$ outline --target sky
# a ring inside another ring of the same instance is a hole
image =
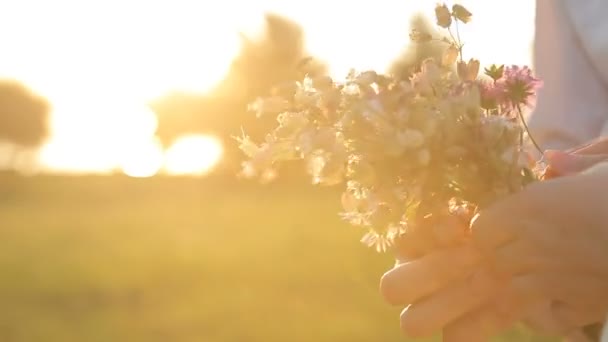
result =
[[[4,47],[0,61],[0,78],[17,79],[38,93],[48,98],[52,105],[50,139],[41,149],[38,157],[43,170],[59,172],[108,172],[118,169],[133,177],[145,177],[161,172],[172,174],[204,174],[221,156],[221,144],[213,137],[186,137],[164,152],[154,137],[156,120],[146,104],[169,91],[181,90],[204,93],[223,77],[238,49],[238,31],[254,34],[260,27],[264,12],[270,11],[288,16],[304,27],[309,51],[328,63],[334,76],[344,76],[349,68],[383,70],[408,42],[409,18],[415,12],[422,12],[432,18],[436,0],[385,0],[365,1],[228,0],[216,1],[186,0],[20,0],[0,2],[0,46]],[[473,21],[462,28],[461,35],[465,42],[464,55],[480,59],[481,63],[531,64],[531,47],[534,31],[534,0],[464,0],[459,2],[473,12]]]

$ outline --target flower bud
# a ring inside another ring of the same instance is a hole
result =
[[[432,40],[432,36],[430,34],[414,29],[410,31],[410,40],[414,42],[421,43],[423,43],[428,42]]]
[[[444,4],[440,5],[438,4],[435,8],[435,14],[437,22],[437,25],[444,28],[448,28],[451,24],[452,23],[452,19],[450,11],[446,5]]]
[[[472,13],[468,11],[465,7],[459,4],[454,4],[452,7],[452,12],[455,18],[459,20],[464,23],[468,23],[471,19]]]
[[[457,63],[457,71],[459,78],[463,81],[473,81],[477,78],[479,71],[480,65],[479,60],[471,59],[467,62],[461,61]]]
[[[365,208],[366,200],[363,198],[358,196],[351,190],[347,190],[343,192],[341,198],[341,202],[344,210],[348,212],[356,212],[361,211]]]
[[[458,57],[459,53],[459,51],[457,47],[453,44],[451,44],[446,50],[443,55],[442,61],[442,65],[448,67],[453,65],[456,61]]]

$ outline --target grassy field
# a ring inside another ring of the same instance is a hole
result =
[[[392,264],[391,256],[381,256],[359,244],[360,232],[339,221],[337,197],[330,190],[305,187],[268,186],[262,189],[252,184],[216,179],[203,180],[180,178],[131,179],[119,176],[78,178],[42,176],[27,178],[3,175],[0,181],[0,341],[11,342],[131,341],[278,342],[404,341],[398,329],[398,309],[389,308],[382,301],[377,290],[379,276]],[[526,335],[512,334],[501,340],[538,340]]]

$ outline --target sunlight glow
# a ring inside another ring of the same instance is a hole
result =
[[[264,12],[268,11],[287,16],[301,24],[305,31],[308,50],[314,56],[328,64],[334,76],[343,77],[350,68],[385,71],[391,60],[407,47],[410,15],[420,11],[432,19],[436,0],[355,2],[325,2],[322,7],[295,0],[227,0],[218,2],[165,0],[147,2],[110,0],[101,2],[80,0],[35,1],[24,0],[3,2],[0,13],[0,44],[4,47],[0,62],[0,77],[20,80],[33,90],[48,98],[52,105],[52,137],[39,153],[39,161],[46,171],[111,173],[119,169],[134,177],[149,176],[159,171],[159,147],[152,137],[151,128],[156,127],[145,104],[171,91],[205,92],[213,89],[225,75],[239,49],[238,29],[258,33]],[[473,11],[473,20],[459,31],[465,40],[465,56],[479,58],[482,65],[493,62],[502,63],[529,64],[534,30],[534,2],[529,0],[513,0],[497,9],[494,0],[456,0]],[[167,152],[164,168],[170,174],[205,173],[219,160],[222,148],[216,139],[188,137],[173,146]]]
[[[210,136],[196,135],[190,135],[179,139],[166,151],[165,158],[165,169],[169,175],[202,175],[210,171],[219,161],[223,152],[223,147],[218,139]]]
[[[159,141],[151,141],[129,149],[124,156],[126,157],[122,164],[122,169],[125,174],[131,177],[140,178],[144,178],[154,176],[162,168],[164,161],[164,156],[162,146]]]
[[[51,128],[54,134],[40,152],[39,156],[40,162],[52,171],[63,172],[90,173],[109,173],[122,168],[122,164],[128,160],[130,164],[129,169],[133,169],[134,158],[137,154],[132,151],[140,151],[143,146],[148,146],[147,152],[154,146],[154,136],[157,125],[156,117],[148,107],[135,100],[129,100],[116,95],[112,101],[98,103],[94,106],[89,106],[96,101],[91,95],[81,94],[75,98],[57,100],[54,105],[55,113]],[[143,156],[145,165],[149,163],[147,156]]]

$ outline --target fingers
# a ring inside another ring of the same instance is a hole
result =
[[[584,145],[579,146],[567,151],[568,153],[585,154],[601,154],[608,153],[608,137],[601,137],[588,143],[582,144]]]
[[[598,278],[590,276],[569,273],[565,275],[556,273],[533,273],[512,277],[510,284],[511,288],[524,300],[529,301],[535,298],[548,298],[566,303],[570,306],[584,308],[591,311],[608,311],[608,302],[606,298],[606,285]]]
[[[471,311],[475,310],[480,307],[499,291],[501,283],[488,272],[482,269],[471,277],[468,277],[464,280],[448,287],[426,298],[411,305],[402,312],[401,317],[401,328],[406,335],[413,337],[424,337],[429,336],[440,330],[451,322]]]
[[[468,228],[468,222],[461,218],[454,215],[449,215],[443,219],[432,227],[436,242],[441,247],[449,247],[463,242],[467,236]]]
[[[435,251],[438,247],[442,248],[451,247],[463,243],[468,236],[468,220],[462,217],[452,214],[444,215],[437,219],[433,218],[421,220],[417,225],[417,229],[409,232],[400,237],[395,241],[397,258],[401,260],[414,259],[419,258],[424,255]]]
[[[492,266],[497,273],[505,275],[517,275],[536,270],[551,268],[557,267],[552,265],[555,260],[551,259],[547,260],[547,258],[542,256],[539,250],[541,246],[533,246],[528,239],[518,239],[495,250],[489,257]]]
[[[595,322],[595,318],[591,319],[591,315],[596,316],[596,314],[586,309],[572,307],[562,302],[544,300],[525,312],[527,313],[522,322],[530,329],[544,335],[563,336],[575,334],[580,328],[588,324]]]
[[[557,320],[567,325],[571,330],[592,324],[602,322],[607,313],[601,306],[589,307],[576,307],[560,302],[552,304],[552,314]]]
[[[488,254],[500,247],[531,234],[539,234],[540,229],[555,222],[558,226],[564,219],[573,219],[562,212],[556,212],[557,208],[570,209],[563,204],[573,202],[572,198],[564,198],[564,194],[569,194],[581,196],[583,191],[580,180],[574,177],[570,179],[566,178],[559,179],[549,182],[539,182],[527,186],[524,190],[500,200],[483,210],[471,221],[471,234],[473,242],[478,249]]]
[[[491,338],[502,333],[512,327],[517,321],[516,311],[508,315],[496,310],[492,305],[486,305],[479,310],[468,314],[447,325],[443,332],[443,342],[486,342]]]
[[[570,325],[566,326],[558,317],[556,317],[553,311],[553,303],[550,299],[540,301],[535,305],[531,305],[522,320],[525,325],[530,329],[536,332],[542,333],[544,335],[554,335],[561,336],[567,331],[571,329]]]
[[[464,245],[456,247],[450,248],[438,251],[427,255],[419,259],[403,263],[384,274],[381,280],[380,288],[382,294],[388,302],[394,305],[408,305],[441,289],[459,277],[470,273],[473,268],[480,260],[480,256],[471,245]]]
[[[471,230],[474,244],[481,250],[487,252],[495,249],[515,239],[517,235],[516,232],[516,222],[509,222],[512,224],[507,224],[507,217],[503,217],[509,212],[510,204],[497,203],[497,204],[474,217],[471,223]]]
[[[443,336],[444,342],[487,341],[491,338],[509,329],[517,322],[521,320],[530,309],[537,304],[522,301],[506,284],[506,282],[502,282],[502,287],[494,294],[493,299],[487,302],[478,310],[472,311],[452,322],[445,327]]]
[[[558,175],[567,175],[579,173],[595,165],[608,159],[607,151],[601,154],[571,154],[559,151],[547,151],[544,155],[552,172]]]
[[[564,342],[595,342],[595,340],[585,334],[584,331],[580,330],[581,329],[577,329],[575,330],[564,334]]]

